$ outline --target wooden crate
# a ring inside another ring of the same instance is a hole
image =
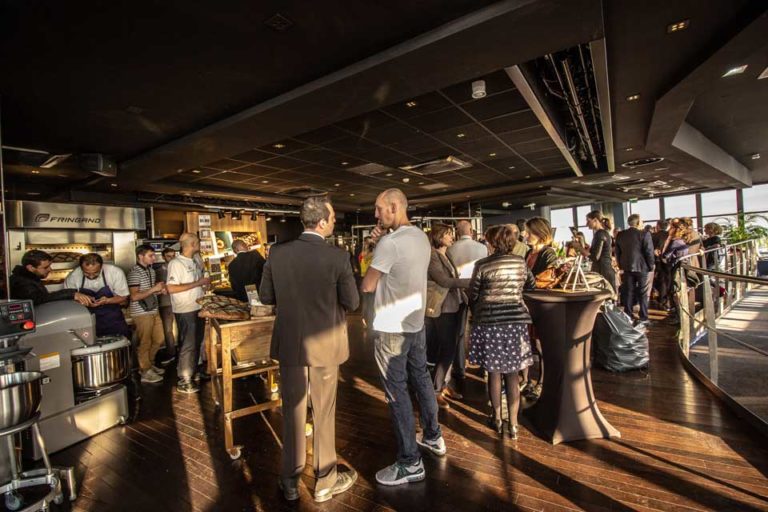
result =
[[[236,364],[247,362],[270,362],[270,347],[275,317],[265,317],[239,322],[224,323],[220,322],[214,322],[220,343],[227,343],[231,348]]]

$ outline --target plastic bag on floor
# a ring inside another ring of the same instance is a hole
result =
[[[603,311],[598,314],[594,327],[592,339],[595,349],[595,363],[610,371],[619,372],[628,371],[647,367],[649,362],[649,342],[644,332],[634,327],[630,318],[622,311],[610,304],[606,304]]]

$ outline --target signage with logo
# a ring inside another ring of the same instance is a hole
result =
[[[8,201],[8,228],[96,229],[103,230],[145,230],[145,209],[94,205],[86,205],[17,201]]]

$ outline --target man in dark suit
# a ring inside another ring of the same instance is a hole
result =
[[[245,288],[248,285],[255,285],[259,287],[261,280],[264,266],[266,262],[264,258],[256,251],[249,251],[246,243],[241,240],[235,240],[232,245],[232,249],[236,255],[235,259],[229,263],[228,270],[230,283],[236,298],[241,301],[248,302],[247,294]]]
[[[279,484],[287,501],[298,500],[298,482],[306,461],[305,427],[308,391],[311,395],[314,423],[313,465],[317,480],[314,496],[315,501],[321,502],[349,489],[358,477],[356,471],[338,472],[335,445],[335,408],[339,365],[349,358],[346,313],[359,307],[359,297],[347,252],[326,244],[325,239],[333,233],[336,213],[326,196],[306,198],[299,213],[305,230],[297,240],[275,246],[265,266],[260,289],[261,302],[277,305],[277,313],[270,355],[280,363],[283,406],[283,460]]]
[[[640,307],[639,316],[639,323],[648,323],[648,298],[646,289],[649,273],[654,270],[654,248],[650,232],[640,229],[641,220],[639,215],[633,214],[628,217],[629,228],[619,233],[616,238],[616,257],[619,267],[623,271],[621,291],[622,300],[627,314],[632,318],[634,305],[638,303]]]

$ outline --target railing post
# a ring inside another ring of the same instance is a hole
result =
[[[716,319],[713,304],[713,297],[710,276],[703,274],[703,290],[705,322],[707,327],[707,334],[709,354],[710,380],[717,385],[719,373],[718,356],[718,344],[716,328]]]
[[[679,288],[678,307],[678,313],[680,320],[680,341],[681,347],[686,358],[689,356],[690,336],[691,331],[690,326],[690,320],[688,316],[685,312],[689,311],[688,290],[687,282],[685,278],[685,271],[681,265],[678,269]]]

